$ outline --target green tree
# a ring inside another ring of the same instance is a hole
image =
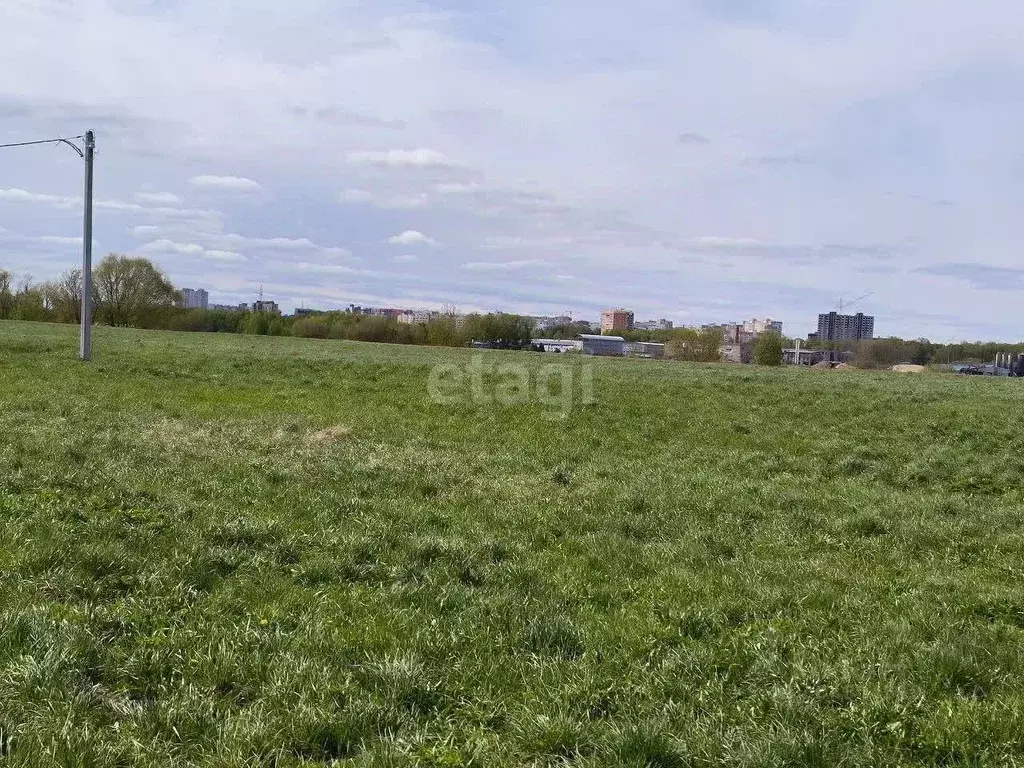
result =
[[[99,321],[114,326],[152,327],[164,310],[172,308],[179,294],[160,269],[147,259],[111,254],[104,258],[94,272],[96,316]]]
[[[0,319],[6,319],[10,318],[14,307],[14,298],[11,287],[12,285],[12,275],[8,270],[0,269]]]
[[[532,321],[528,318],[513,314],[498,313],[469,315],[466,321],[466,335],[473,340],[491,342],[501,346],[512,347],[519,347],[529,343],[532,337]]]
[[[764,333],[759,335],[755,343],[754,358],[756,364],[766,366],[778,366],[782,365],[783,359],[783,338],[777,333]]]
[[[426,343],[433,346],[459,347],[465,345],[465,339],[458,329],[455,316],[446,314],[430,320],[426,326]]]
[[[63,273],[60,278],[43,286],[46,304],[57,322],[79,324],[81,317],[82,289],[82,268],[72,268]]]
[[[14,304],[10,315],[11,319],[29,321],[42,321],[49,320],[50,316],[47,310],[44,290],[44,286],[33,284],[31,276],[26,276],[14,296]]]
[[[261,312],[250,312],[245,314],[241,327],[243,333],[253,335],[268,335],[270,330],[270,317],[267,313]]]

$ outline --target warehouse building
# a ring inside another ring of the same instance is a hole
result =
[[[626,343],[624,338],[617,336],[596,335],[588,334],[581,334],[579,337],[581,344],[582,353],[594,356],[624,356]]]

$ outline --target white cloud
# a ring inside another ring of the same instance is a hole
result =
[[[281,237],[265,238],[251,237],[236,233],[211,232],[187,226],[170,225],[172,226],[141,225],[131,228],[131,234],[140,239],[148,239],[155,238],[161,242],[171,241],[175,238],[187,238],[213,250],[230,251],[243,250],[264,253],[314,253],[327,258],[349,258],[353,255],[345,248],[321,245],[306,238],[293,238]]]
[[[49,205],[64,208],[82,206],[82,198],[35,193],[16,188],[9,189],[0,189],[0,200],[7,201]]]
[[[365,203],[372,202],[373,196],[370,192],[364,189],[352,188],[348,188],[339,193],[339,202],[346,203]]]
[[[461,194],[473,192],[479,189],[479,184],[472,182],[443,182],[435,185],[436,191],[443,194]]]
[[[83,241],[83,237],[50,236],[43,236],[33,239],[37,242],[56,245],[68,245],[81,246]]]
[[[521,260],[502,262],[470,262],[462,264],[463,269],[474,271],[515,271],[537,266],[541,266],[545,264],[544,260],[534,259],[528,259],[526,260]]]
[[[186,244],[178,243],[164,239],[147,243],[139,247],[138,251],[145,253],[171,253],[190,256],[200,256],[204,254],[205,250],[202,246],[195,244]]]
[[[436,245],[437,241],[416,230],[407,230],[399,234],[391,236],[387,242],[392,245],[402,245],[406,246],[413,245]]]
[[[499,236],[491,236],[486,238],[482,247],[488,250],[502,250],[525,249],[529,250],[557,248],[570,246],[577,242],[575,238],[565,235],[554,235],[545,237]]]
[[[376,203],[378,207],[387,210],[409,210],[422,208],[430,204],[431,201],[429,195],[423,193],[415,195],[407,195],[388,198],[383,199]]]
[[[173,193],[167,192],[148,192],[144,191],[136,193],[135,197],[142,202],[168,206],[178,206],[182,205],[183,201],[181,197]]]
[[[392,168],[450,168],[456,166],[445,154],[433,149],[421,148],[412,150],[396,149],[381,151],[362,151],[350,152],[347,156],[348,162],[355,165],[369,165]]]
[[[162,239],[144,244],[137,249],[140,253],[155,254],[176,255],[225,262],[244,262],[248,259],[240,253],[216,249],[208,249],[199,244],[189,243],[179,243],[166,239]]]
[[[418,257],[413,254],[403,254],[395,256],[391,259],[394,263],[405,264],[409,264],[418,262]]]
[[[369,270],[356,269],[342,265],[322,264],[302,262],[295,265],[301,271],[327,275],[364,275],[371,274]]]
[[[750,238],[707,236],[695,238],[695,243],[703,246],[729,248],[734,247],[756,246],[760,244],[758,240]]]
[[[306,238],[288,238],[284,237],[264,238],[255,238],[232,233],[221,235],[213,234],[208,236],[212,241],[230,247],[241,247],[267,251],[301,252],[305,251],[314,252],[327,256],[346,258],[352,256],[349,250],[340,247],[320,245]]]
[[[206,209],[188,209],[162,206],[158,207],[149,207],[118,200],[96,200],[93,208],[97,212],[123,213],[174,219],[219,219],[221,215],[218,211]],[[0,189],[0,201],[4,201],[51,206],[58,209],[80,209],[83,205],[83,197],[64,196],[29,192],[23,189],[13,188],[9,189]]]
[[[236,252],[220,250],[214,250],[206,250],[204,253],[205,257],[211,259],[218,261],[233,262],[244,262],[248,259],[243,255]]]
[[[217,190],[246,193],[259,191],[263,188],[259,183],[251,179],[243,177],[231,176],[200,175],[188,180],[192,186],[203,189]]]

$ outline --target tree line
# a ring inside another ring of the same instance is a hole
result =
[[[939,365],[957,363],[985,364],[993,362],[998,354],[1015,354],[1024,352],[1024,344],[975,341],[942,344],[923,339],[906,340],[899,338],[892,337],[860,341],[848,347],[854,354],[854,364],[862,368],[887,368],[900,363],[911,363],[921,365]]]
[[[453,310],[425,323],[400,323],[393,317],[372,316],[343,312],[328,312],[299,317],[238,310],[187,309],[180,306],[180,293],[162,271],[148,259],[112,254],[104,258],[93,271],[94,322],[105,325],[159,330],[219,332],[444,346],[464,346],[474,339],[509,348],[520,348],[528,344],[533,334],[532,320],[513,314],[472,314],[459,318]],[[35,282],[27,276],[16,283],[11,271],[0,269],[0,319],[8,319],[78,324],[81,320],[82,270],[74,267],[53,281]]]
[[[113,326],[161,327],[175,311],[179,293],[161,271],[148,260],[110,254],[93,271],[94,321]],[[73,323],[81,322],[82,284],[82,270],[74,267],[61,275],[57,280],[37,283],[30,277],[22,278],[16,286],[9,270],[0,269],[0,319],[13,319]]]

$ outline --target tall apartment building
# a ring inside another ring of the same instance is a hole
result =
[[[634,312],[623,309],[604,310],[601,315],[601,334],[612,334],[618,332],[632,330],[634,323]]]
[[[818,315],[818,329],[816,338],[821,341],[841,341],[871,339],[874,334],[874,317],[860,313],[853,315],[844,315],[833,312]]]
[[[181,306],[190,309],[207,309],[209,305],[209,295],[207,291],[203,289],[197,289],[183,288],[181,291]]]

